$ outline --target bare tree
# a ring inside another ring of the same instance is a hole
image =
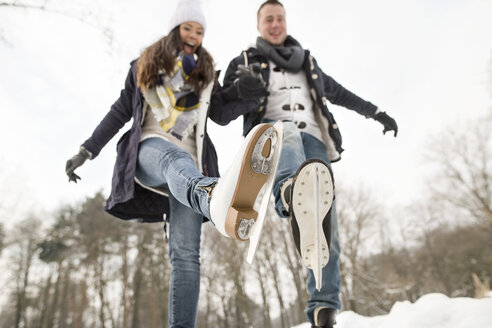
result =
[[[199,307],[197,326],[205,328],[214,327],[218,326],[219,318],[221,315],[217,305],[221,305],[219,294],[226,282],[223,281],[224,276],[223,275],[224,270],[221,262],[215,254],[215,248],[220,249],[221,245],[219,241],[217,248],[216,238],[221,238],[212,231],[213,227],[208,224],[203,225],[201,248],[201,289],[199,306],[204,304],[204,306]]]
[[[120,273],[121,273],[121,280],[122,290],[121,294],[120,305],[118,313],[118,317],[121,318],[121,328],[128,328],[130,316],[130,301],[129,292],[131,288],[131,284],[129,280],[130,276],[130,262],[129,255],[130,245],[129,236],[126,234],[122,236],[120,246],[119,253],[121,257],[122,261]]]
[[[247,293],[247,284],[250,276],[255,274],[251,267],[246,263],[247,243],[223,237],[214,229],[208,225],[204,227],[202,242],[202,283],[205,287],[205,294],[201,296],[207,299],[206,307],[208,312],[212,310],[214,319],[210,317],[206,320],[206,325],[213,327],[219,326],[230,327],[251,327],[255,318],[260,313],[257,305]],[[199,322],[198,327],[204,327],[205,323]]]
[[[446,262],[451,254],[438,245],[434,233],[435,229],[446,230],[446,215],[445,213],[438,203],[433,203],[429,202],[426,206],[422,206],[415,210],[415,215],[419,218],[415,225],[420,227],[420,231],[419,238],[421,241],[422,248],[420,250],[423,254],[417,254],[418,260],[425,264],[427,267],[427,273],[435,277],[433,280],[435,285],[443,285],[445,294],[451,295],[453,291],[453,285],[450,274],[451,274],[447,268]]]
[[[292,282],[294,283],[295,293],[294,305],[290,312],[290,315],[292,323],[298,324],[305,321],[305,316],[304,312],[308,298],[307,287],[307,271],[296,248],[293,237],[290,219],[284,219],[276,218],[274,225],[280,243],[280,247],[283,251],[281,256],[287,268],[291,274]],[[292,285],[289,281],[288,286]]]
[[[381,218],[382,207],[374,198],[373,194],[366,188],[362,187],[346,190],[339,186],[338,189],[338,212],[339,222],[340,244],[343,245],[343,251],[341,252],[340,267],[342,286],[342,299],[344,303],[344,308],[356,311],[358,310],[358,298],[356,294],[358,290],[369,290],[372,277],[365,276],[362,258],[371,254],[378,250],[374,249],[376,244],[374,238],[378,232],[377,227],[384,222]]]
[[[26,311],[28,304],[28,289],[30,282],[30,277],[32,265],[35,255],[38,250],[37,246],[40,239],[41,230],[35,228],[41,227],[41,222],[31,216],[30,218],[23,220],[16,225],[10,235],[11,239],[7,241],[10,249],[10,261],[13,266],[13,274],[15,278],[15,289],[14,293],[15,307],[15,314],[14,327],[26,327],[29,323],[26,315]]]
[[[0,325],[8,327],[25,326],[44,327],[129,327],[133,318],[139,326],[154,327],[161,326],[165,327],[167,322],[167,296],[169,289],[168,279],[170,270],[167,258],[167,246],[163,241],[162,226],[127,223],[113,218],[103,211],[104,196],[99,193],[75,207],[68,206],[56,212],[53,224],[47,230],[41,230],[38,222],[26,221],[8,231],[7,243],[9,258],[9,264],[5,273],[9,275],[9,281],[1,286],[10,291],[9,300],[0,312]],[[139,313],[132,318],[131,313]],[[33,271],[37,274],[30,278]]]
[[[270,303],[269,298],[270,296],[268,282],[268,276],[267,271],[264,264],[263,253],[258,251],[255,257],[255,260],[253,264],[254,271],[259,285],[261,297],[261,306],[263,310],[261,314],[261,319],[262,327],[268,328],[272,328],[272,321],[270,313]]]
[[[397,218],[393,225],[385,224],[379,225],[379,236],[381,243],[381,252],[377,256],[366,259],[373,264],[373,276],[384,277],[383,288],[391,290],[391,295],[386,295],[386,305],[381,308],[388,310],[387,306],[391,306],[393,301],[406,300],[415,301],[422,295],[424,286],[424,273],[426,270],[426,266],[418,261],[414,255],[414,251],[418,242],[416,241],[422,232],[420,226],[426,226],[418,215],[420,204],[415,204],[405,209],[395,209],[392,217]],[[403,216],[406,220],[400,220]]]
[[[289,321],[288,304],[282,292],[283,288],[280,273],[282,269],[283,261],[281,261],[283,254],[282,240],[285,236],[279,235],[278,231],[275,231],[274,226],[270,225],[266,227],[266,230],[262,241],[263,245],[261,254],[262,260],[262,264],[271,277],[273,288],[273,293],[279,306],[280,312],[281,327],[290,327]]]
[[[133,301],[133,310],[131,327],[134,328],[138,327],[142,324],[140,323],[141,317],[140,311],[142,302],[141,300],[144,296],[143,291],[144,279],[144,275],[145,265],[148,255],[146,248],[146,243],[150,241],[150,236],[143,230],[139,236],[139,240],[137,248],[138,252],[136,259],[136,265],[133,277],[132,285],[133,285],[132,299]]]
[[[206,326],[211,327],[227,327],[233,314],[233,307],[231,299],[234,288],[229,270],[229,266],[226,257],[230,256],[228,249],[229,245],[224,237],[220,235],[209,225],[204,225],[201,252],[202,261],[201,270],[202,282],[205,286],[206,304]],[[201,323],[199,319],[198,326],[202,327]]]
[[[426,157],[437,166],[435,181],[430,187],[433,192],[436,201],[444,201],[477,220],[486,224],[490,227],[492,226],[492,133],[492,118],[483,118],[464,125],[461,130],[456,126],[444,133],[442,137],[435,139]]]

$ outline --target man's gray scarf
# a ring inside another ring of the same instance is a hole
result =
[[[274,46],[269,43],[260,37],[257,38],[256,45],[260,53],[268,58],[281,68],[285,69],[290,72],[296,73],[301,69],[304,61],[305,54],[304,50],[297,40],[289,35],[286,39],[283,47]]]

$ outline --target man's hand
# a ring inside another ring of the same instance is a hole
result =
[[[269,94],[262,78],[260,64],[252,64],[248,66],[240,65],[239,64],[236,73],[238,77],[234,82],[237,89],[239,98],[244,99],[257,99],[268,96]]]
[[[255,63],[247,66],[239,64],[236,71],[236,74],[238,77],[242,75],[248,75],[262,79],[261,71],[261,67],[259,63]]]
[[[76,181],[82,179],[76,174],[74,172],[75,169],[83,165],[85,161],[91,157],[91,153],[87,150],[85,148],[81,147],[79,153],[75,155],[66,162],[66,166],[65,170],[67,175],[69,178],[69,182],[72,181],[76,183],[78,182]]]
[[[374,119],[379,122],[384,126],[383,134],[384,134],[389,131],[394,131],[394,136],[396,137],[397,136],[398,128],[396,121],[384,112],[380,112],[374,116]]]

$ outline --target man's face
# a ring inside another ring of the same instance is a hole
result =
[[[283,7],[279,5],[274,5],[268,4],[263,7],[260,11],[258,21],[257,28],[262,38],[271,44],[275,46],[282,46],[287,36],[286,21],[285,16],[285,12]]]

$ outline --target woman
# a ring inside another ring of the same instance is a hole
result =
[[[120,97],[91,135],[82,145],[78,154],[67,161],[66,172],[70,181],[77,182],[78,176],[73,172],[89,158],[93,159],[126,122],[133,118],[132,127],[118,142],[111,192],[105,207],[108,212],[122,219],[137,219],[148,222],[165,220],[169,222],[169,249],[172,268],[169,301],[169,327],[194,327],[197,309],[200,281],[200,267],[199,254],[201,226],[204,219],[210,219],[221,233],[232,238],[247,240],[256,216],[253,206],[258,193],[277,164],[275,159],[280,149],[276,144],[277,132],[271,125],[263,124],[247,136],[231,166],[223,178],[218,179],[217,155],[206,130],[209,103],[215,80],[213,60],[206,50],[201,46],[206,27],[205,19],[198,5],[189,0],[180,2],[171,20],[169,34],[144,50],[139,59],[133,61]],[[258,163],[264,164],[260,170],[252,168]]]

